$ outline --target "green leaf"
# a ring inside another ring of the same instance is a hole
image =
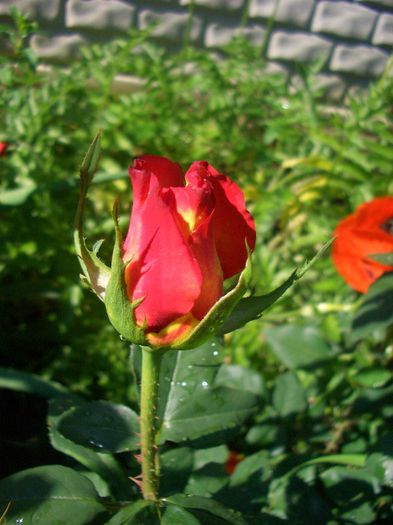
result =
[[[308,467],[313,465],[322,464],[328,464],[343,465],[353,467],[358,467],[360,468],[365,466],[366,458],[365,454],[331,454],[333,455],[320,456],[307,461],[298,465],[288,472],[286,476],[291,476],[300,470]]]
[[[175,410],[180,398],[184,400],[191,398],[193,393],[212,386],[223,359],[223,349],[221,343],[218,339],[214,339],[197,348],[186,352],[169,351],[164,355],[162,360],[159,393],[159,398],[158,415],[162,420],[165,416],[165,412],[170,413]]]
[[[278,359],[287,367],[291,369],[306,368],[313,368],[322,364],[334,357],[334,353],[322,338],[318,330],[311,326],[291,325],[286,325],[277,327],[267,328],[265,334],[266,339]]]
[[[258,405],[257,397],[251,393],[223,387],[214,387],[200,392],[191,399],[184,400],[180,397],[170,411],[166,412],[160,436],[160,443],[166,440],[178,442],[188,440],[194,440],[225,431],[227,441],[238,431],[240,427],[255,411]]]
[[[5,190],[0,193],[0,205],[7,206],[19,206],[25,203],[30,196],[36,189],[36,184],[32,181],[24,183],[26,184],[15,189]]]
[[[108,525],[161,525],[161,521],[158,516],[156,505],[154,503],[142,500],[140,500],[125,507],[115,514],[109,521],[105,522]]]
[[[219,445],[213,447],[201,449],[195,451],[195,459],[194,464],[195,468],[200,468],[209,463],[214,462],[218,463],[223,464],[227,461],[228,457],[228,449],[226,445]]]
[[[374,445],[371,453],[367,458],[365,466],[366,470],[380,481],[380,483],[388,486],[389,487],[393,487],[393,432],[389,432],[382,436],[376,445]]]
[[[352,331],[349,338],[352,343],[370,335],[377,330],[386,329],[393,324],[393,271],[383,275],[372,284],[368,292],[364,297],[363,302],[356,314],[352,323]]]
[[[200,520],[193,516],[193,514],[187,511],[183,508],[178,506],[172,505],[168,505],[163,514],[161,521],[161,525],[203,525]]]
[[[273,392],[273,405],[281,417],[288,417],[305,411],[307,407],[307,402],[306,393],[302,387],[295,373],[293,372],[287,372],[287,373],[280,375],[276,380]]]
[[[186,494],[191,494],[195,496],[211,497],[212,496],[223,489],[229,483],[229,477],[224,468],[224,465],[216,462],[209,462],[196,470],[192,473],[188,481],[185,491]]]
[[[75,403],[70,400],[63,399],[59,400],[53,400],[49,403],[48,426],[50,442],[55,449],[73,458],[90,471],[98,474],[107,485],[109,493],[120,499],[125,499],[129,497],[131,490],[131,483],[127,476],[118,463],[110,454],[103,454],[86,447],[80,445],[66,438],[59,429],[64,415],[67,415],[68,411],[75,407]]]
[[[160,453],[160,496],[166,496],[184,491],[189,477],[193,469],[194,461],[194,450],[188,447],[178,447]]]
[[[378,388],[383,387],[386,383],[392,379],[392,375],[390,371],[386,369],[382,368],[375,367],[371,367],[358,371],[352,379],[356,384],[367,388]]]
[[[103,453],[115,453],[139,449],[140,436],[138,438],[139,428],[139,423],[137,414],[127,407],[123,405],[119,405],[104,401],[97,401],[95,402],[85,403],[79,406],[73,407],[63,414],[59,426],[59,431],[68,439],[76,443]]]
[[[236,389],[248,391],[258,396],[264,395],[265,391],[265,386],[261,374],[257,372],[238,365],[229,365],[223,364],[219,369],[215,381],[215,385],[219,386],[221,385]]]
[[[269,461],[268,455],[265,451],[261,451],[246,457],[237,465],[232,475],[228,476],[229,484],[220,493],[220,502],[243,513],[247,516],[253,514],[259,515],[265,496],[266,488],[265,484],[272,474],[272,465]],[[255,523],[251,520],[250,523]]]
[[[194,450],[188,447],[180,447],[167,450],[163,452],[159,449],[160,455],[160,496],[167,496],[180,492],[184,492],[189,477],[193,469],[194,463]]]
[[[213,446],[216,442],[234,435],[247,418],[255,411],[258,405],[258,396],[248,391],[232,389],[223,384],[219,385],[214,384],[221,360],[221,346],[214,340],[197,349],[177,353],[175,366],[171,378],[171,384],[165,410],[161,409],[163,421],[160,432],[160,443],[166,440],[178,442],[186,440],[192,441],[202,438],[206,439],[205,446]]]
[[[380,484],[377,478],[365,470],[356,470],[344,467],[338,466],[329,469],[323,472],[320,477],[324,485],[326,492],[330,499],[334,500],[340,509],[340,516],[344,516],[352,523],[367,524],[375,523],[375,514],[370,504],[374,503],[376,496],[380,491]]]
[[[393,456],[380,453],[376,452],[369,455],[366,462],[366,470],[380,481],[380,483],[392,488],[393,488]]]
[[[329,503],[325,499],[322,493],[315,488],[311,483],[308,483],[299,477],[294,477],[290,478],[282,478],[274,479],[269,485],[268,501],[270,509],[281,517],[287,517],[289,523],[297,523],[301,515],[301,523],[305,525],[311,525],[315,523],[321,524],[330,523],[332,517]]]
[[[34,374],[20,371],[9,368],[4,368],[0,367],[0,388],[4,388],[23,392],[30,393],[49,398],[71,398],[76,401],[80,400],[79,396],[71,392],[64,386],[58,383],[44,379]]]
[[[247,525],[241,514],[230,509],[227,509],[217,502],[211,499],[198,496],[189,496],[178,494],[166,499],[165,501],[174,505],[187,509],[191,509],[195,511],[203,510],[204,511],[213,518],[214,517],[223,520],[224,524],[235,525]],[[206,520],[203,524],[214,523]]]
[[[5,518],[7,525],[15,525],[23,523],[23,525],[53,525],[63,523],[71,523],[75,525],[86,525],[96,519],[105,517],[106,513],[105,508],[100,501],[92,483],[82,475],[69,468],[57,465],[52,465],[33,468],[19,472],[0,481],[0,508],[4,509],[11,501]]]

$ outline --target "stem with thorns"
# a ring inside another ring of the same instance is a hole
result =
[[[141,442],[142,480],[142,492],[145,499],[152,501],[157,501],[158,497],[159,483],[159,467],[156,441],[157,427],[157,411],[158,399],[159,377],[160,368],[163,352],[151,350],[150,348],[142,347],[142,367],[141,390],[141,410],[140,414]]]

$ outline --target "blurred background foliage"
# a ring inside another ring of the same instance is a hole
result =
[[[257,246],[255,254],[255,290],[263,294],[278,285],[309,258],[331,237],[336,223],[359,204],[374,197],[393,193],[393,130],[392,123],[393,77],[386,74],[366,91],[355,93],[339,108],[331,106],[314,86],[314,70],[299,68],[299,82],[296,90],[282,76],[268,73],[255,48],[238,38],[223,50],[226,59],[218,61],[205,52],[186,46],[174,55],[150,43],[148,32],[130,33],[128,40],[82,49],[82,58],[66,69],[54,67],[44,73],[34,55],[24,47],[25,38],[37,28],[15,12],[16,30],[2,28],[13,49],[12,57],[1,57],[0,140],[10,144],[1,160],[0,199],[1,365],[37,374],[59,382],[88,399],[100,398],[122,403],[135,403],[128,365],[128,349],[107,322],[103,306],[81,283],[72,238],[74,212],[78,197],[78,166],[97,129],[103,129],[103,157],[89,199],[87,230],[90,241],[105,239],[102,252],[107,258],[114,243],[110,210],[116,194],[121,201],[121,225],[126,232],[132,197],[126,169],[134,156],[144,153],[159,154],[177,161],[185,168],[194,160],[207,160],[217,169],[233,178],[243,189],[257,225]],[[263,376],[264,408],[230,445],[237,452],[255,459],[241,464],[245,476],[260,475],[264,482],[281,461],[324,453],[381,452],[379,442],[392,463],[392,440],[386,438],[393,418],[392,332],[388,322],[366,326],[358,335],[351,324],[363,300],[344,283],[326,254],[260,321],[253,322],[225,339],[225,361],[254,369]],[[392,496],[387,487],[375,489],[376,466],[342,492],[336,488],[356,475],[345,466],[325,469],[315,487],[308,484],[314,473],[286,486],[286,517],[307,511],[299,523],[325,523],[336,516],[340,523],[388,523],[392,514]],[[3,391],[0,406],[5,418],[12,408],[16,421],[2,426],[3,457],[7,458],[3,475],[43,462],[47,448],[43,413],[46,405],[23,394]],[[111,85],[118,72],[138,77],[138,87],[131,93],[115,93]],[[283,506],[278,493],[258,496],[256,506],[266,497],[273,508]]]

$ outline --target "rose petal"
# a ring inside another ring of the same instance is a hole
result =
[[[213,217],[213,226],[217,251],[223,272],[224,280],[244,270],[248,255],[246,247],[246,239],[251,251],[255,246],[255,226],[252,216],[246,209],[244,195],[238,186],[226,176],[222,175],[206,162],[199,161],[193,163],[186,174],[186,181],[190,182],[201,177],[201,172],[212,183],[216,202],[215,211]]]
[[[167,190],[167,198],[172,204],[181,222],[181,226],[188,236],[188,243],[203,277],[200,294],[196,300],[192,310],[193,315],[201,320],[222,295],[223,274],[216,249],[212,219],[214,215],[215,203],[212,187],[208,181],[204,180],[195,185],[193,182],[189,182],[185,188],[172,188]]]
[[[168,325],[159,332],[157,333],[152,332],[147,335],[147,339],[152,346],[168,346],[174,342],[180,343],[197,324],[200,321],[191,314],[187,314],[177,319]]]
[[[182,186],[184,185],[184,179],[182,169],[179,164],[164,157],[146,154],[136,158],[134,162],[134,168],[149,171],[155,174],[161,187]]]
[[[134,193],[134,200],[129,229],[125,243],[123,259],[128,263],[125,274],[129,297],[133,301],[140,298],[145,298],[135,311],[136,322],[141,326],[146,323],[149,331],[159,331],[179,317],[190,312],[200,292],[202,283],[202,274],[179,226],[172,207],[166,203],[162,196],[163,192],[161,181],[156,174],[146,169],[134,169],[130,170]]]

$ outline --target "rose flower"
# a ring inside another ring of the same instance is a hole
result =
[[[334,242],[332,256],[336,268],[348,285],[360,292],[365,293],[371,284],[385,272],[393,270],[393,266],[380,263],[369,256],[393,252],[393,197],[386,196],[374,199],[359,206],[354,213],[348,216],[339,223],[334,232],[336,238]]]
[[[136,324],[144,330],[149,343],[155,346],[165,346],[182,339],[201,321],[223,294],[223,281],[241,272],[244,268],[248,257],[247,246],[253,251],[255,243],[255,228],[253,219],[246,209],[243,193],[235,183],[204,161],[194,162],[184,176],[179,165],[163,157],[146,155],[136,159],[129,171],[133,188],[133,204],[129,228],[123,247],[123,261],[125,265],[125,279],[129,300],[133,303],[140,300],[134,311]]]

